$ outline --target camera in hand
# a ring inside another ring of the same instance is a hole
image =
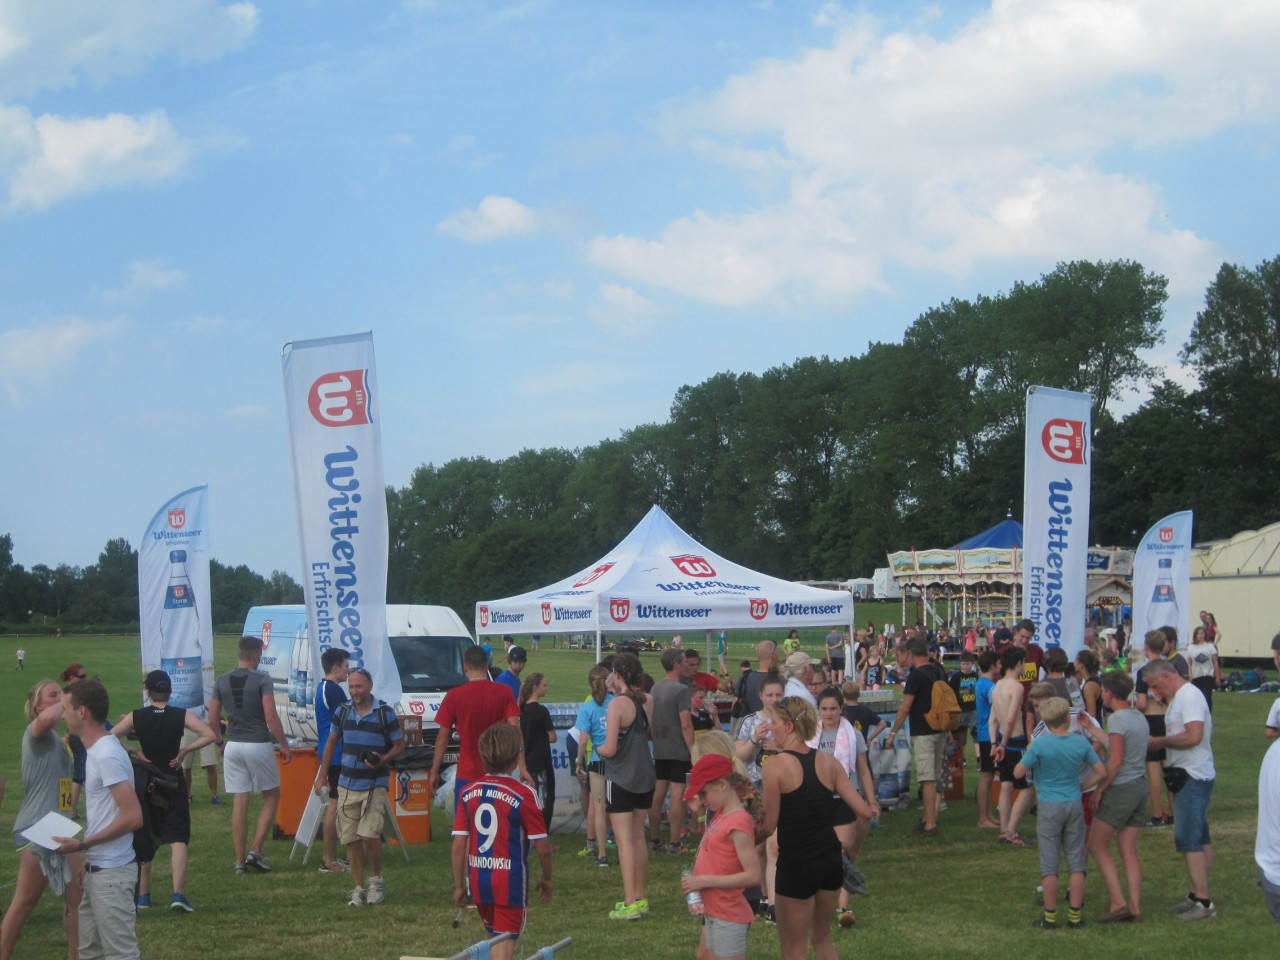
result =
[[[377,751],[371,750],[361,751],[357,758],[359,762],[366,763],[371,766],[376,767],[381,766],[383,762],[382,756]]]

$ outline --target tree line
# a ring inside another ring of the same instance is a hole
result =
[[[869,575],[891,549],[950,546],[1021,510],[1025,392],[1033,383],[1089,392],[1094,399],[1092,544],[1134,545],[1155,519],[1181,509],[1196,511],[1196,540],[1215,539],[1280,520],[1280,498],[1274,478],[1280,465],[1280,257],[1250,268],[1225,263],[1212,281],[1180,357],[1198,377],[1195,389],[1182,388],[1143,358],[1162,342],[1167,280],[1133,261],[1071,262],[1004,292],[941,304],[918,317],[898,342],[873,342],[859,355],[806,357],[759,374],[723,372],[677,390],[666,422],[642,424],[583,449],[527,449],[501,460],[472,457],[418,467],[404,487],[387,489],[390,529],[389,602],[445,603],[469,619],[476,601],[523,592],[578,570],[614,546],[655,503],[709,548],[748,566],[788,579],[827,579]],[[0,539],[0,623],[32,609],[94,622],[136,622],[136,555],[124,540],[112,540],[94,567],[23,570],[6,561]],[[298,602],[302,591],[288,575],[216,566],[212,584],[215,622],[236,622],[253,603]],[[1150,399],[1125,416],[1115,413],[1120,400],[1146,388]],[[132,587],[103,581],[132,572]]]

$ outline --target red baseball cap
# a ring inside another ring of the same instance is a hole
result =
[[[693,767],[690,776],[690,782],[684,793],[684,800],[696,797],[706,785],[718,779],[726,778],[734,772],[733,765],[729,759],[719,754],[710,754],[700,758]]]

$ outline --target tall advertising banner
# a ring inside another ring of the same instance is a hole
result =
[[[178,494],[162,506],[147,526],[138,555],[139,609],[141,633],[141,658],[143,675],[158,668],[168,672],[172,683],[170,705],[194,711],[201,719],[207,717],[207,707],[214,680],[207,517],[208,488],[204,484]]]
[[[1088,540],[1090,507],[1091,417],[1091,395],[1034,385],[1027,392],[1024,480],[1023,617],[1036,623],[1036,639],[1044,646],[1062,646],[1072,659],[1083,646],[1086,609]]]
[[[334,646],[347,650],[351,667],[365,667],[373,677],[374,695],[392,704],[398,701],[402,692],[400,678],[388,643],[385,610],[388,555],[388,530],[372,333],[285,343],[282,354],[310,645],[310,676],[319,677],[320,652]]]
[[[1190,640],[1189,625],[1191,621],[1189,602],[1193,516],[1192,511],[1183,511],[1160,519],[1142,538],[1134,559],[1133,580],[1133,630],[1137,643],[1145,633],[1163,626],[1174,626],[1177,630],[1179,646],[1185,648]]]

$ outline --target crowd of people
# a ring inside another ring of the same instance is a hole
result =
[[[987,644],[960,641],[955,671],[942,664],[954,641],[912,626],[893,633],[831,631],[814,657],[797,636],[760,642],[736,679],[702,672],[698,651],[672,645],[662,652],[656,681],[632,652],[609,657],[589,670],[580,707],[565,744],[580,789],[588,836],[581,855],[608,869],[615,850],[622,897],[606,912],[610,921],[635,922],[648,916],[649,857],[695,853],[681,886],[702,922],[700,960],[744,957],[751,922],[775,925],[782,958],[836,957],[833,930],[855,925],[845,876],[881,813],[867,746],[890,746],[906,730],[922,806],[916,836],[937,838],[947,776],[947,747],[976,741],[976,821],[1010,848],[1029,845],[1018,827],[1034,811],[1042,910],[1033,923],[1044,930],[1083,925],[1086,861],[1095,861],[1109,900],[1093,923],[1135,922],[1143,917],[1139,831],[1170,826],[1187,872],[1189,892],[1168,910],[1184,922],[1213,918],[1210,810],[1214,787],[1212,692],[1221,679],[1211,614],[1181,654],[1173,627],[1147,632],[1139,655],[1091,633],[1076,659],[1036,644],[1030,620],[994,629]],[[151,906],[151,850],[138,847],[137,828],[170,849],[173,911],[195,910],[185,893],[191,770],[210,748],[222,748],[236,874],[271,871],[263,850],[280,798],[279,760],[291,761],[257,638],[240,640],[237,667],[216,679],[208,718],[170,706],[171,678],[157,669],[145,678],[146,706],[110,722],[107,690],[78,663],[30,689],[22,747],[24,800],[15,822],[19,879],[0,927],[0,960],[14,956],[24,922],[47,888],[64,898],[69,956],[138,957],[135,912]],[[477,906],[488,933],[513,936],[493,956],[510,957],[527,920],[531,857],[540,861],[539,897],[552,898],[555,724],[542,701],[549,691],[545,675],[526,671],[528,653],[508,640],[501,675],[478,644],[462,656],[467,682],[446,695],[437,714],[442,744],[455,732],[461,745],[453,783],[454,902]],[[321,658],[325,677],[316,692],[321,751],[313,790],[327,799],[321,872],[351,876],[351,907],[382,903],[387,895],[380,861],[390,770],[405,745],[394,708],[374,696],[371,676],[333,648]],[[1257,860],[1267,905],[1280,923],[1280,803],[1263,788],[1280,776],[1280,743],[1270,749],[1262,773]],[[83,799],[86,831],[48,851],[22,834],[51,810],[76,818]],[[900,705],[890,721],[860,702],[863,689],[901,683]],[[710,695],[731,696],[733,720],[724,732]],[[1267,737],[1280,740],[1279,700],[1263,726]],[[442,783],[440,749],[428,777],[433,795]],[[263,798],[251,838],[249,808],[254,793]],[[160,812],[145,799],[157,789],[169,799]],[[137,739],[132,764],[122,741]],[[209,802],[222,803],[214,781]]]

